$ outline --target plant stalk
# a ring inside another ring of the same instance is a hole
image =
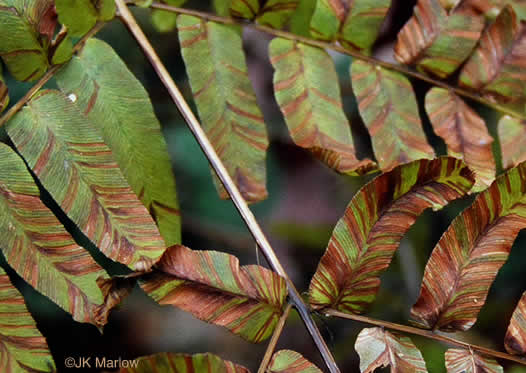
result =
[[[331,373],[340,373],[339,369],[320,332],[313,320],[308,308],[282,266],[271,246],[252,213],[209,140],[196,117],[150,43],[123,0],[115,0],[121,19],[133,35],[152,65],[157,74],[167,89],[170,95],[189,127],[232,200],[252,235],[268,261],[273,270],[283,277],[287,283],[290,300],[295,306],[321,354],[328,368]]]
[[[336,310],[326,310],[322,312],[327,316],[332,316],[347,319],[381,327],[405,333],[422,336],[431,339],[439,341],[447,344],[464,348],[470,350],[474,350],[486,355],[515,362],[521,364],[526,365],[526,360],[520,358],[516,356],[484,347],[457,340],[452,338],[437,334],[431,331],[405,325],[398,324],[359,315],[343,313]]]
[[[218,23],[239,25],[264,32],[268,34],[283,38],[326,49],[330,49],[353,57],[369,63],[389,70],[398,72],[411,77],[448,90],[482,104],[504,114],[508,114],[517,118],[526,119],[526,114],[517,112],[502,105],[492,102],[477,94],[446,83],[400,65],[396,65],[361,53],[356,51],[344,48],[336,44],[308,38],[288,32],[274,29],[270,27],[247,22],[241,22],[236,19],[220,16],[206,12],[172,6],[154,1],[149,7],[177,13],[191,15]]]
[[[265,354],[261,362],[257,373],[265,373],[275,350],[275,348],[280,337],[286,321],[290,313],[292,305],[293,304],[289,303],[286,308],[283,314],[280,318],[267,347]]]

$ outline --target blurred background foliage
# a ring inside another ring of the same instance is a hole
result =
[[[335,224],[358,189],[374,176],[352,177],[338,175],[311,157],[308,152],[292,145],[272,90],[272,68],[267,56],[270,36],[246,28],[243,36],[250,76],[266,121],[271,143],[267,158],[269,199],[251,207],[284,266],[299,289],[306,291]],[[175,308],[158,306],[137,288],[112,315],[103,335],[92,325],[75,323],[69,315],[27,285],[11,270],[9,274],[26,297],[29,308],[47,339],[59,371],[64,371],[63,362],[66,357],[99,357],[128,359],[161,351],[196,353],[209,351],[256,371],[267,344],[253,345],[231,334],[225,329],[206,324]],[[115,19],[96,36],[109,42],[148,91],[162,125],[175,172],[183,222],[183,244],[194,249],[219,250],[238,256],[242,264],[266,264],[231,202],[220,200],[213,186],[207,160],[151,67],[126,29]],[[407,324],[410,309],[418,295],[424,267],[431,251],[453,218],[473,201],[473,196],[454,202],[439,212],[426,211],[406,235],[389,268],[382,276],[382,284],[377,299],[367,316]],[[526,233],[522,232],[513,246],[510,258],[499,273],[477,322],[471,330],[454,337],[473,343],[502,350],[505,331],[514,308],[526,286]],[[319,325],[343,372],[358,372],[358,356],[354,350],[354,342],[359,331],[367,325],[354,322],[330,319],[318,314]],[[160,33],[153,29],[149,10],[136,8],[134,13],[189,102],[193,105],[191,94],[180,53],[176,32]],[[370,140],[357,111],[348,73],[351,57],[334,53],[333,57],[336,63],[346,112],[351,122],[355,144],[361,157],[372,157]],[[375,56],[392,62],[392,48],[397,32],[409,18],[416,1],[393,0],[393,6],[375,48]],[[293,311],[277,347],[296,350],[323,369],[322,361],[298,316]],[[447,346],[421,337],[410,336],[422,352],[430,372],[445,372],[444,355]],[[80,243],[89,249],[111,274],[124,274],[125,268],[104,258],[75,228],[44,193],[44,198]],[[484,118],[495,141],[493,151],[500,168],[500,149],[496,134],[497,114],[483,106],[472,105]],[[445,145],[433,132],[423,110],[421,114],[428,139],[439,155],[445,155]],[[17,82],[6,76],[13,105],[32,84]],[[185,7],[213,11],[212,2],[195,0],[186,2]],[[421,110],[428,85],[418,81],[413,82]],[[513,373],[526,372],[526,368],[501,361],[506,370]],[[0,130],[1,140],[9,143],[4,131]]]

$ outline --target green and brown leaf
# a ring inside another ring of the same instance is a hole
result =
[[[137,279],[141,274],[141,272],[137,272],[130,275],[108,277],[106,278],[101,277],[97,279],[97,284],[103,296],[104,302],[96,310],[95,319],[99,325],[105,325],[108,321],[109,315],[112,310],[120,305],[123,300],[131,293],[137,284]]]
[[[23,160],[5,144],[0,144],[0,246],[10,266],[28,283],[73,316],[76,321],[97,324],[94,317],[96,309],[102,302],[102,295],[96,284],[96,279],[106,273],[92,258],[86,250],[76,244],[73,239],[49,209],[40,201],[38,189]]]
[[[299,0],[298,6],[296,10],[291,17],[290,24],[290,31],[295,34],[306,37],[310,37],[310,25],[309,23],[315,10],[316,5],[316,1],[308,0]]]
[[[361,161],[356,158],[351,132],[350,125],[343,110],[337,74],[332,59],[324,50],[281,38],[275,38],[271,43],[269,48],[271,61],[275,69],[274,80],[274,87],[276,99],[286,120],[290,135],[297,145],[310,150],[313,154],[330,167],[342,173],[351,174],[363,174],[374,168],[374,162],[367,159]]]
[[[464,61],[468,58],[476,44],[485,25],[484,16],[470,1],[463,0],[457,5],[451,9],[444,8],[440,0],[419,0],[414,9],[414,14],[399,33],[395,47],[395,57],[399,62],[409,65],[416,65],[419,70],[444,78],[456,71]]]
[[[29,81],[35,80],[41,77],[49,67],[48,56],[48,47],[53,35],[56,24],[54,17],[54,6],[52,0],[37,0],[33,1],[17,0],[0,0],[0,32],[2,36],[0,44],[0,55],[12,75],[18,80]]]
[[[213,251],[195,251],[180,245],[169,248],[155,267],[155,271],[142,277],[139,282],[142,289],[156,301],[162,305],[171,305],[182,309],[207,322],[226,327],[232,332],[252,342],[259,342],[269,337],[283,311],[287,290],[285,280],[270,270],[254,265],[240,267],[238,259],[230,254]]]
[[[485,302],[489,289],[499,270],[506,260],[514,240],[520,230],[526,227],[526,163],[522,163],[499,177],[486,191],[478,195],[473,204],[454,220],[434,249],[426,266],[419,298],[410,313],[414,323],[424,328],[448,331],[467,330],[475,323],[479,312]]]
[[[47,190],[63,210],[89,239],[108,257],[138,270],[149,267],[164,253],[165,245],[151,216],[130,188],[108,148],[93,123],[80,112],[79,108],[60,92],[43,91],[29,102],[25,108],[9,121],[6,129],[12,141]]]
[[[183,57],[193,94],[204,130],[243,196],[249,202],[256,202],[267,198],[266,181],[266,167],[265,163],[268,140],[262,113],[258,107],[255,94],[248,76],[245,58],[242,48],[242,42],[239,28],[201,20],[192,16],[181,15],[178,19],[178,28]],[[216,176],[214,180],[221,197],[228,198],[226,191]],[[239,1],[239,3],[249,4],[249,2]]]
[[[474,181],[472,173],[461,160],[445,157],[432,160],[421,160],[397,167],[390,172],[381,175],[363,187],[351,201],[335,228],[326,251],[311,282],[309,290],[311,306],[315,309],[331,308],[348,313],[362,313],[374,299],[380,285],[380,275],[388,266],[403,236],[424,210],[430,207],[434,210],[440,209],[451,201],[465,195],[472,187]]]
[[[166,144],[147,92],[111,47],[102,41],[92,38],[86,42],[81,52],[66,66],[56,76],[59,87],[75,104],[82,113],[96,126],[113,155],[130,186],[153,217],[167,246],[181,242],[180,214],[176,191],[175,180]]]
[[[68,33],[72,36],[80,37],[87,33],[97,22],[99,20],[107,21],[112,19],[115,14],[116,8],[114,0],[77,0],[73,1],[69,0],[54,0],[59,22],[68,28]]]
[[[512,354],[522,355],[526,355],[526,291],[522,296],[514,311],[505,336],[505,347],[508,352]]]
[[[56,9],[60,23],[67,27],[70,34],[77,37],[85,34],[97,23],[97,12],[95,6],[91,0],[78,0],[74,1],[66,0],[55,0]]]
[[[384,20],[391,5],[391,0],[356,0],[352,1],[344,0],[318,0],[315,9],[310,26],[311,32],[314,37],[326,40],[338,40],[345,48],[364,50],[367,54],[379,35]]]
[[[52,65],[59,65],[64,64],[72,58],[74,45],[73,47],[72,37],[68,33],[66,28],[62,28],[53,41],[53,45],[51,47],[49,51],[49,58]]]
[[[153,25],[157,31],[162,32],[170,32],[176,29],[177,17],[177,13],[169,11],[157,9],[153,9],[151,12],[151,20]],[[188,0],[163,0],[160,2],[174,7],[181,7]]]
[[[245,18],[248,19],[254,19],[259,12],[260,8],[260,0],[229,0],[230,4],[230,14],[235,17]]]
[[[444,140],[447,146],[448,155],[461,159],[475,172],[476,182],[472,192],[478,192],[487,188],[494,181],[496,168],[491,146],[493,139],[488,132],[484,120],[459,97],[454,93],[441,88],[432,88],[426,96],[425,107],[436,134]]]
[[[499,365],[495,359],[483,356],[470,350],[462,349],[448,349],[445,354],[445,362],[447,373],[503,373],[503,368]]]
[[[357,99],[360,114],[371,136],[373,148],[380,168],[384,171],[388,171],[401,164],[424,158],[431,159],[435,156],[433,149],[428,143],[420,120],[416,98],[412,86],[408,79],[399,73],[385,69],[363,61],[355,60],[351,67],[351,75],[353,90]]]
[[[203,372],[218,373],[249,373],[249,370],[232,362],[223,360],[217,356],[209,353],[192,355],[172,353],[160,353],[155,355],[147,356],[137,359],[138,363],[136,367],[124,367],[120,369],[119,373],[149,373],[153,372],[166,373],[199,373]]]
[[[519,18],[511,6],[506,6],[500,13],[495,22],[486,29],[481,38],[478,46],[462,70],[459,80],[460,85],[479,91],[494,101],[520,105],[520,112],[524,111],[523,107],[526,97],[526,21]]]
[[[277,29],[281,28],[286,25],[298,7],[300,0],[268,0],[261,9],[257,18],[258,23],[272,27]]]
[[[362,50],[367,53],[369,52],[379,35],[383,24],[391,5],[391,0],[353,0],[351,4],[347,17],[341,27],[339,41],[345,48],[353,48]]]
[[[309,361],[300,354],[294,351],[288,350],[281,350],[274,354],[266,372],[269,373],[322,373],[322,371]]]
[[[391,366],[391,372],[402,373],[427,373],[426,364],[420,352],[413,343],[410,338],[394,333],[389,332],[381,328],[366,328],[361,331],[357,338],[355,345],[355,349],[358,353],[360,357],[360,369],[361,373],[370,373],[374,372],[376,368]]]
[[[40,373],[57,371],[47,344],[46,340],[37,328],[36,323],[27,309],[23,297],[11,283],[7,275],[1,267],[0,270],[0,371],[5,373],[28,372]]]
[[[498,126],[498,133],[502,155],[502,160],[503,168],[507,169],[518,165],[526,160],[526,120],[521,120],[505,115],[500,120]]]
[[[347,5],[344,0],[319,0],[315,1],[315,7],[310,26],[310,31],[313,37],[324,40],[333,40],[336,36],[340,28],[341,23],[343,22],[345,18]]]

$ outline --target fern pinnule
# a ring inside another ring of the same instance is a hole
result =
[[[310,304],[315,309],[331,308],[348,313],[363,313],[373,301],[380,286],[380,275],[388,266],[403,236],[421,213],[427,208],[440,209],[453,200],[464,196],[472,187],[474,180],[471,172],[462,161],[452,158],[445,157],[432,160],[415,161],[398,167],[377,177],[363,187],[350,202],[343,217],[337,223],[325,252],[312,279],[309,290]]]
[[[464,331],[470,329],[476,321],[480,310],[484,304],[490,287],[500,269],[507,259],[512,245],[519,231],[526,227],[526,163],[523,163],[497,178],[489,188],[477,196],[473,204],[458,216],[454,220],[435,247],[426,266],[419,297],[411,311],[411,316],[415,324],[428,329],[450,331]]]
[[[285,39],[275,38],[269,46],[270,58],[275,70],[274,77],[274,90],[277,101],[285,118],[292,139],[297,145],[310,150],[314,155],[330,167],[341,173],[350,174],[363,174],[376,167],[370,159],[358,160],[356,156],[350,126],[343,110],[338,78],[332,59],[324,50]]]
[[[478,192],[487,188],[495,178],[496,166],[492,150],[493,139],[489,133],[484,120],[456,94],[441,88],[434,87],[426,94],[425,103],[425,108],[429,117],[435,133],[443,139],[447,146],[448,155],[464,160],[469,167],[475,172],[476,180],[472,192]]]

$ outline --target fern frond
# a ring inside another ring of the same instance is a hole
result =
[[[265,163],[268,140],[263,116],[257,104],[256,97],[249,79],[241,41],[240,29],[211,22],[206,22],[195,17],[181,15],[178,19],[178,28],[183,57],[194,97],[204,129],[214,147],[247,202],[256,202],[267,198],[266,181],[266,168]],[[222,198],[229,198],[219,179],[213,178]]]
[[[290,135],[296,144],[311,151],[316,156],[330,167],[342,173],[351,174],[363,174],[374,168],[374,162],[367,159],[361,161],[356,158],[350,126],[343,109],[336,71],[331,57],[323,50],[284,39],[276,38],[271,43],[269,48],[270,58],[275,70],[274,79],[274,87],[276,99],[286,120]]]
[[[401,164],[424,158],[431,159],[435,157],[434,151],[428,143],[421,124],[416,98],[411,84],[408,79],[399,73],[390,71],[363,61],[354,61],[351,66],[352,87],[356,97],[360,114],[370,133],[375,154],[380,168],[384,171],[388,171]]]
[[[238,259],[232,255],[215,251],[194,251],[180,244],[169,248],[151,272],[137,272],[131,275],[114,277],[110,279],[100,279],[98,282],[105,299],[104,305],[98,308],[97,316],[101,323],[108,318],[109,313],[129,295],[137,282],[146,293],[161,305],[170,305],[185,310],[201,320],[224,327],[247,340],[256,343],[260,342],[270,336],[284,313],[287,290],[285,280],[274,272],[260,266],[252,265],[240,267]]]
[[[357,338],[355,345],[355,349],[358,353],[360,357],[360,369],[361,373],[372,373],[377,368],[391,366],[391,372],[404,373],[427,373],[426,365],[421,353],[413,343],[410,338],[399,334],[386,331],[380,328],[366,328],[361,331]]]
[[[5,372],[21,372],[28,371],[40,373],[49,372],[55,372],[56,368],[45,338],[38,329],[35,321],[26,307],[24,299],[17,289],[13,286],[4,270],[0,267],[0,371]]]
[[[526,117],[523,107],[507,105],[498,101],[493,101],[477,92],[460,87],[455,83],[437,79],[435,74],[430,75],[426,74],[427,69],[418,69],[422,72],[367,55],[367,50],[358,51],[354,48],[340,46],[344,42],[325,41],[313,38],[310,34],[306,20],[311,19],[315,9],[316,1],[306,0],[301,0],[291,18],[289,32],[275,29],[254,23],[240,22],[234,19],[201,11],[167,6],[153,2],[152,8],[187,14],[219,23],[240,25],[280,37],[329,50],[333,50],[382,67],[439,87],[452,90],[458,95],[471,99],[500,112],[522,118]],[[463,16],[457,16],[451,26],[457,26],[468,29],[454,30],[442,30],[447,33],[451,32],[453,36],[441,35],[436,26],[437,20],[421,23],[411,20],[404,29],[409,28],[416,34],[416,39],[407,34],[408,38],[418,44],[408,48],[418,53],[420,47],[423,51],[429,49],[436,57],[439,70],[442,63],[438,60],[441,56],[445,61],[443,65],[453,72],[458,69],[463,61],[470,56],[479,38],[469,30],[469,22],[473,22],[483,30],[485,17],[490,19],[498,13],[503,4],[496,0],[491,3],[466,1],[464,5],[456,2],[433,0],[433,4],[440,9],[438,13],[447,16],[457,11]],[[521,3],[515,3],[516,0],[506,0],[517,10],[523,7]],[[462,54],[462,61],[448,61],[448,57]],[[421,58],[427,59],[435,57],[426,57],[426,53],[422,52]],[[476,14],[475,20],[470,20],[470,14]],[[414,15],[423,13],[418,10]],[[460,44],[448,44],[449,41]],[[409,57],[409,50],[404,52]],[[462,23],[463,18],[468,24]],[[399,32],[399,39],[403,33]],[[467,48],[466,44],[473,45]],[[407,48],[401,45],[401,49]]]
[[[489,373],[503,373],[503,368],[499,365],[495,359],[489,358],[469,350],[465,349],[448,349],[445,354],[445,361],[447,373],[476,373],[480,372]]]
[[[349,313],[362,313],[373,301],[380,285],[380,275],[387,267],[404,234],[424,210],[430,207],[437,211],[449,202],[464,195],[470,190],[473,184],[472,173],[462,162],[453,158],[440,158],[433,160],[422,160],[399,166],[392,171],[381,175],[362,188],[353,198],[334,230],[327,249],[319,264],[309,288],[310,302],[313,309],[330,308]]]
[[[503,371],[490,356],[523,363],[519,357],[473,345],[421,329],[353,315],[364,311],[376,297],[382,272],[388,267],[402,237],[426,207],[438,210],[454,199],[485,188],[494,180],[495,166],[485,122],[460,97],[468,97],[503,112],[525,117],[526,92],[523,71],[525,22],[521,17],[523,0],[419,0],[411,19],[399,34],[395,51],[397,60],[420,71],[369,57],[391,3],[387,0],[217,0],[225,17],[171,8],[194,16],[169,14],[167,30],[177,24],[184,62],[205,133],[123,1],[116,0],[121,20],[128,26],[159,74],[226,188],[214,179],[221,197],[231,197],[276,273],[259,266],[240,266],[236,257],[212,251],[197,252],[180,245],[179,214],[170,159],[148,96],[110,47],[99,41],[88,41],[85,48],[57,77],[62,92],[30,90],[23,101],[29,104],[8,123],[7,130],[43,185],[80,228],[113,258],[135,267],[136,273],[118,279],[97,278],[103,297],[87,294],[99,269],[42,204],[21,160],[12,153],[0,160],[8,176],[0,175],[0,203],[7,212],[0,214],[0,241],[12,266],[37,288],[82,321],[103,325],[111,309],[130,293],[137,282],[157,302],[182,308],[202,320],[222,326],[254,343],[268,338],[280,318],[273,340],[277,340],[292,304],[296,306],[331,372],[339,370],[304,303],[245,203],[263,200],[267,196],[265,160],[268,141],[264,120],[248,75],[239,26],[252,27],[280,37],[271,42],[270,57],[275,69],[274,91],[294,142],[343,174],[362,174],[371,169],[373,161],[356,159],[349,123],[343,111],[335,66],[325,48],[354,56],[351,77],[359,111],[371,135],[374,152],[384,173],[362,188],[350,203],[335,229],[308,290],[312,309],[382,327],[362,330],[356,342],[362,373],[387,365],[397,372],[426,372],[425,361],[410,339],[385,331],[384,327],[468,348],[446,352],[447,372]],[[505,168],[519,165],[499,178],[455,220],[432,253],[412,316],[422,329],[465,330],[473,326],[494,277],[506,259],[515,235],[526,225],[524,196],[526,179],[525,151],[510,148],[523,143],[524,122],[506,115],[499,126]],[[72,54],[71,35],[82,35],[96,23],[114,16],[113,0],[56,1],[60,19],[65,26],[54,42],[55,19],[45,21],[49,0],[36,0],[39,23],[22,0],[0,0],[0,16],[37,38],[27,49],[44,60],[21,60],[20,75],[26,80],[43,73],[50,65],[67,62]],[[163,354],[143,359],[137,373],[168,366],[175,371],[249,371],[211,355]],[[425,108],[437,134],[445,140],[451,157],[437,158],[424,133],[410,75],[434,86],[427,94]],[[275,355],[268,372],[319,372],[317,368],[294,351],[281,351]],[[522,299],[510,323],[505,343],[509,353],[522,354],[526,351]],[[5,16],[2,1],[25,6],[16,22]],[[0,54],[6,59],[25,56],[23,48]],[[276,345],[271,343],[259,371],[264,371]],[[8,169],[16,165],[25,171],[23,183]],[[155,219],[170,248],[162,254],[165,246],[151,216]],[[86,18],[74,25],[76,13],[86,12]],[[73,295],[74,306],[62,297],[66,291]],[[181,5],[185,0],[164,0],[163,4]],[[50,279],[59,283],[56,292],[49,288]],[[292,33],[274,29],[289,24]],[[283,312],[287,289],[291,302]],[[0,122],[22,107],[17,104]],[[134,1],[147,8],[152,0]],[[0,108],[4,98],[0,81]],[[59,69],[53,65],[46,76]]]
[[[342,0],[317,0],[315,10],[310,25],[311,33],[314,37],[331,41],[338,40],[344,47],[364,50],[367,54],[378,37],[380,30],[391,4],[391,0],[356,0],[352,1]]]
[[[518,105],[519,110],[523,110],[526,102],[526,70],[525,66],[526,54],[526,20],[519,18],[511,6],[506,6],[500,13],[494,23],[487,28],[481,38],[478,46],[462,70],[459,79],[460,85],[480,91],[494,101]]]
[[[53,6],[53,0],[37,0],[33,1],[15,0],[0,0],[0,35],[4,35],[0,44],[0,55],[12,75],[18,80],[29,81],[35,80],[41,77],[49,67],[48,54],[49,41],[53,35],[56,22],[52,20],[51,10]]]
[[[484,16],[477,11],[469,1],[461,0],[459,5],[449,10],[445,9],[439,0],[418,0],[412,17],[398,35],[395,51],[395,57],[399,62],[409,65],[416,65],[418,69],[435,75],[441,78],[445,78],[451,74],[468,58],[476,44],[485,25]]]
[[[306,37],[310,37],[310,21],[315,10],[316,5],[316,1],[308,0],[300,0],[295,12],[292,14],[290,22],[290,30],[293,34]]]
[[[459,97],[454,93],[441,88],[432,88],[427,94],[425,100],[425,107],[434,130],[437,135],[444,139],[447,146],[448,155],[461,159],[475,172],[476,180],[472,192],[478,192],[487,188],[494,181],[496,166],[492,151],[492,146],[493,139],[488,132],[485,121]]]
[[[59,91],[42,91],[19,113],[6,126],[7,131],[14,144],[47,190],[70,218],[91,241],[109,258],[138,269],[150,267],[163,253],[165,245],[150,215],[130,188],[113,157],[111,151],[106,145],[93,124],[79,111],[78,107]]]
[[[130,186],[153,217],[167,246],[179,243],[181,239],[179,206],[177,198],[175,180],[166,144],[147,92],[111,47],[102,41],[93,38],[87,41],[82,51],[56,75],[56,79],[59,87],[65,95],[73,98],[74,104],[90,121],[97,129],[112,153]]]
[[[248,19],[254,19],[259,12],[260,8],[260,4],[259,0],[230,0],[230,14],[235,17],[245,18]]]
[[[426,266],[419,297],[411,311],[411,317],[417,325],[426,328],[448,331],[467,330],[475,323],[479,312],[485,302],[490,287],[500,269],[508,257],[512,244],[520,230],[526,227],[526,195],[524,186],[526,178],[526,163],[522,163],[496,179],[494,183],[477,197],[471,206],[455,219],[435,247]]]
[[[116,8],[114,0],[78,0],[74,1],[66,0],[54,0],[59,22],[68,28],[68,35],[76,37],[80,37],[86,34],[99,21],[109,21],[115,16]]]
[[[141,278],[139,283],[142,289],[156,301],[162,305],[172,305],[191,313],[199,319],[222,326],[250,341],[257,343],[269,337],[283,312],[287,290],[285,280],[270,270],[254,265],[240,267],[237,257],[216,251],[194,251],[181,245],[170,247],[155,267],[156,271]]]
[[[21,158],[5,144],[0,144],[0,212],[0,246],[9,265],[28,283],[73,316],[76,321],[97,324],[94,318],[95,309],[102,301],[102,296],[96,284],[96,279],[106,273],[92,258],[86,250],[76,244],[73,239],[53,214],[40,200],[38,188]]]
[[[279,29],[285,26],[299,6],[300,0],[269,0],[265,2],[265,3],[256,19],[258,23],[272,27],[278,29]]]

